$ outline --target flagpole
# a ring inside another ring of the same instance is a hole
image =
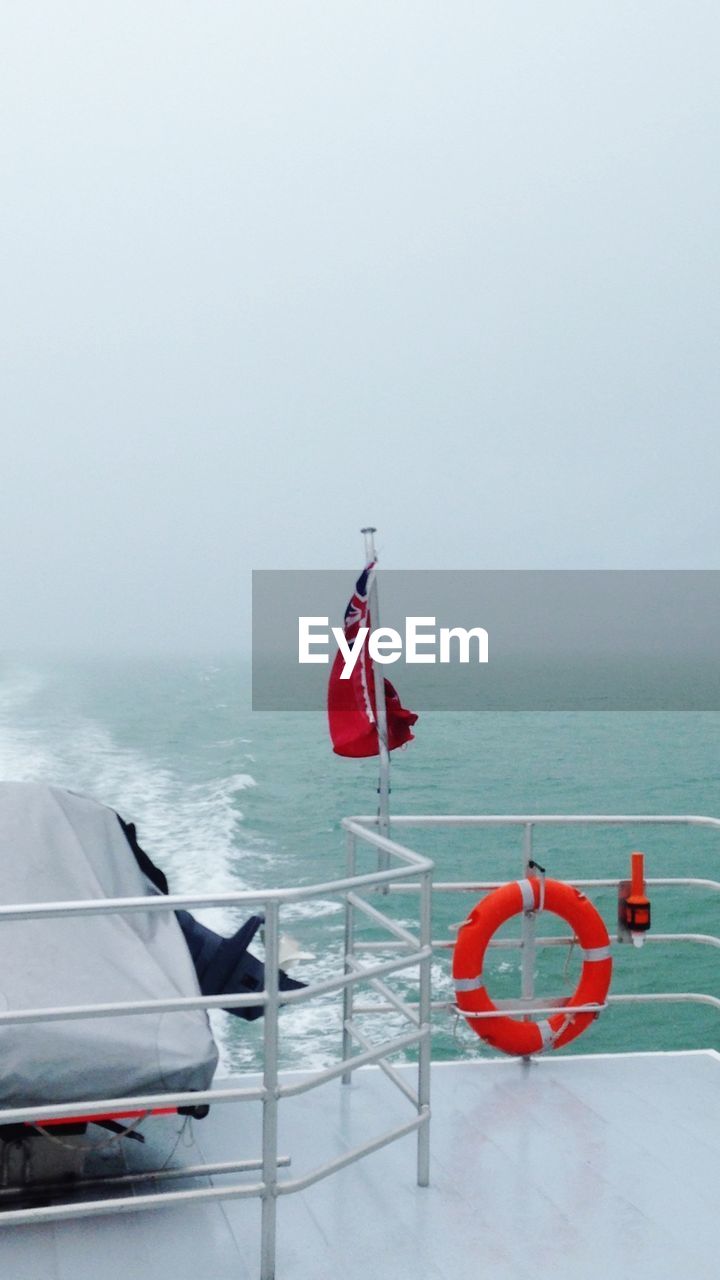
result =
[[[388,746],[387,713],[383,672],[378,663],[372,662],[379,750],[378,825],[380,834],[385,836],[389,834],[390,757]],[[379,616],[378,595],[376,575],[373,573],[369,596],[369,608],[371,625],[374,630],[379,626]],[[365,557],[366,565],[376,560],[376,553],[374,536],[377,530],[371,526],[361,529],[365,539]],[[382,862],[387,863],[387,854],[382,854]]]

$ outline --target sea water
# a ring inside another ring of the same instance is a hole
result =
[[[249,665],[238,659],[86,658],[6,660],[0,668],[0,778],[51,781],[90,794],[137,824],[140,843],[167,874],[173,892],[202,893],[324,882],[345,874],[342,816],[376,812],[377,762],[340,759],[332,755],[323,713],[251,712]],[[569,813],[720,814],[720,713],[435,713],[421,716],[412,745],[393,754],[391,808],[396,813]],[[535,856],[552,877],[625,877],[632,848],[645,850],[648,876],[695,876],[720,880],[720,832],[694,828],[551,828],[535,832]],[[706,1005],[615,1006],[575,1043],[578,1051],[720,1046],[720,1017]],[[613,991],[720,991],[720,953],[716,948],[689,943],[615,948]],[[522,871],[521,830],[405,831],[399,838],[435,858],[437,879],[515,879]],[[284,909],[281,925],[316,957],[297,966],[296,976],[317,979],[337,971],[344,936],[341,902],[328,895]],[[285,1067],[333,1062],[340,1046],[340,1001],[335,994],[282,1013],[281,1050]],[[689,888],[653,893],[654,931],[717,934],[720,895]],[[256,1068],[262,1059],[262,1022],[248,1024],[221,1012],[211,1015],[225,1068]],[[549,996],[567,995],[574,989],[580,962],[570,950],[558,948],[537,953],[536,991]],[[436,1015],[434,1054],[446,1058],[486,1052],[477,1037],[448,1011]],[[512,997],[520,992],[520,953],[496,949],[485,966],[489,988],[497,996]],[[437,900],[433,934],[449,941],[474,899],[457,895]],[[245,912],[227,909],[198,912],[206,924],[228,934],[241,923]],[[450,1001],[449,950],[439,952],[433,965],[434,997]],[[382,900],[409,928],[417,917],[417,898],[407,895]],[[592,893],[609,924],[615,919],[615,893],[611,890]],[[363,1014],[368,1035],[399,1024],[382,1013]],[[543,919],[542,933],[554,932],[554,921]]]

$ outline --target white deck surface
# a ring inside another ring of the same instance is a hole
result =
[[[715,1280],[720,1274],[718,1212],[720,1181],[720,1054],[709,1052],[551,1058],[526,1066],[510,1059],[433,1066],[432,1181],[427,1190],[415,1186],[415,1139],[412,1135],[303,1192],[279,1200],[277,1280],[512,1280],[637,1278]],[[258,1280],[260,1204],[255,1199],[0,1229],[0,1274],[11,1280],[126,1280]],[[281,1105],[281,1151],[292,1156],[292,1168],[280,1176],[295,1176],[411,1115],[411,1107],[378,1070],[360,1070],[349,1089],[336,1082]],[[171,1163],[224,1160],[259,1154],[259,1104],[216,1106],[206,1120],[193,1124],[194,1147],[179,1146]],[[175,1120],[153,1121],[154,1149],[123,1142],[133,1161],[163,1163],[173,1147]],[[254,1180],[255,1175],[232,1175],[230,1181]]]

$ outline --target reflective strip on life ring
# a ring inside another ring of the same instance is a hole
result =
[[[605,924],[593,904],[578,889],[559,881],[545,879],[543,908],[559,916],[569,924],[582,950],[582,972],[575,992],[556,1014],[539,1022],[523,1021],[507,1016],[466,1019],[476,1034],[494,1047],[508,1054],[526,1056],[563,1046],[581,1034],[598,1014],[591,1012],[572,1014],[573,1007],[605,1003],[612,974],[611,943]],[[515,915],[539,908],[542,883],[535,877],[509,883],[493,891],[478,903],[460,929],[453,955],[453,972],[457,1007],[466,1014],[497,1012],[482,980],[483,961],[489,941],[500,926]]]

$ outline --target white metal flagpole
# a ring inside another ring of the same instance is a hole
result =
[[[378,663],[372,662],[375,698],[379,752],[379,785],[378,826],[380,834],[387,836],[389,832],[390,760],[388,747],[387,714],[383,673]],[[371,625],[374,630],[379,627],[379,612],[376,574],[373,572],[369,595],[369,608]],[[376,561],[375,537],[376,527],[366,527],[361,530],[365,539],[365,553],[366,565]]]

